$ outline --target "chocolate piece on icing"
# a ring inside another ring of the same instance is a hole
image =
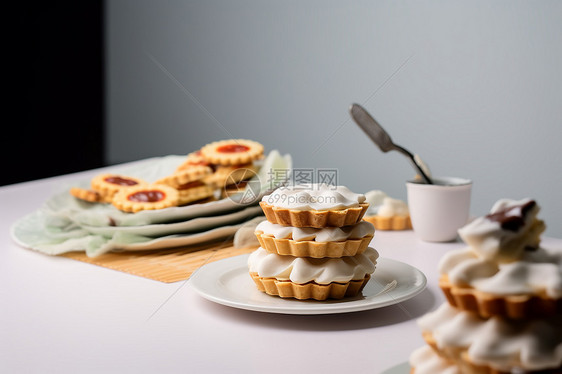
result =
[[[531,200],[523,204],[509,207],[504,209],[497,212],[486,215],[486,218],[492,221],[499,222],[502,229],[511,231],[516,232],[525,224],[525,218],[527,214],[536,204],[535,200]]]

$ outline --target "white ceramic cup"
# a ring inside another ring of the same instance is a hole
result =
[[[426,184],[422,182],[410,181],[406,182],[407,192],[407,200],[414,232],[421,240],[432,242],[445,242],[455,240],[457,236],[457,230],[466,224],[469,217],[472,181],[468,179],[452,177],[432,177],[433,184]]]

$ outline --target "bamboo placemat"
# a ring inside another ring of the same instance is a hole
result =
[[[60,255],[68,258],[103,267],[142,277],[167,283],[187,280],[197,269],[205,264],[226,258],[248,253],[254,251],[256,247],[242,248],[234,248],[231,241],[214,243],[201,246],[193,246],[182,248],[147,251],[113,252],[90,258],[83,252],[71,252]]]

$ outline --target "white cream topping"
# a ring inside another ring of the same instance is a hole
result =
[[[516,260],[521,254],[527,246],[538,246],[539,241],[539,236],[545,228],[544,223],[536,218],[540,208],[537,204],[526,214],[523,227],[515,231],[507,230],[502,228],[500,222],[492,220],[485,216],[479,217],[470,223],[458,230],[460,237],[482,257],[490,259],[496,259],[503,262],[508,262]],[[495,203],[490,212],[492,214],[512,207],[519,206],[531,201],[531,199],[524,199],[519,201],[507,199],[501,199]]]
[[[270,235],[278,239],[284,239],[291,238],[296,241],[304,241],[313,240],[317,242],[328,242],[343,241],[351,239],[360,239],[370,235],[374,235],[375,227],[370,223],[365,221],[361,221],[356,224],[351,226],[339,227],[313,228],[300,228],[275,224],[268,221],[263,221],[256,227],[256,231],[261,231],[265,234]]]
[[[256,228],[259,223],[266,219],[262,216],[253,219],[244,223],[236,232],[234,236],[233,243],[234,248],[259,247],[259,242],[256,237],[254,233]]]
[[[269,195],[264,196],[262,199],[266,203],[277,207],[295,210],[342,210],[347,208],[356,207],[365,201],[365,195],[354,193],[344,186],[335,186],[322,183],[323,184],[298,185],[279,188]]]
[[[533,251],[525,251],[519,261],[508,263],[500,263],[479,257],[470,247],[462,249],[454,250],[447,253],[441,258],[439,265],[439,272],[447,274],[451,283],[455,285],[467,285],[481,291],[500,295],[531,294],[545,293],[549,298],[562,298],[562,249],[555,250],[540,248]]]
[[[415,368],[415,374],[461,374],[460,369],[456,365],[452,364],[439,356],[435,352],[430,346],[426,345],[418,348],[411,353],[409,360],[410,366]]]
[[[383,200],[389,196],[384,192],[380,190],[372,190],[365,193],[366,200],[369,204],[369,209],[368,214],[373,215],[377,214],[378,208],[383,204]]]
[[[409,215],[409,210],[407,205],[404,201],[390,197],[382,191],[378,190],[372,190],[365,193],[366,201],[370,204],[366,215],[378,215],[383,217],[404,216]]]
[[[422,331],[431,333],[440,349],[454,347],[468,350],[469,359],[476,364],[487,365],[499,370],[509,371],[516,367],[526,370],[539,370],[559,367],[562,363],[562,319],[558,316],[548,319],[525,321],[511,321],[496,317],[485,319],[480,318],[476,314],[455,309],[445,302],[436,310],[421,317],[417,322]]]
[[[536,218],[539,208],[535,203],[521,221],[521,209],[509,209],[525,205],[532,200],[526,199],[518,201],[501,199],[493,207],[490,214],[501,212],[502,219],[519,218],[517,230],[502,228],[500,222],[482,216],[458,231],[469,247],[448,252],[440,259],[439,270],[442,274],[447,274],[452,285],[469,286],[484,292],[500,295],[514,295],[545,294],[551,298],[562,298],[562,248],[556,249],[536,248],[540,239],[540,235],[544,229],[544,223]]]
[[[383,217],[404,216],[408,215],[409,211],[407,205],[404,201],[388,197],[383,200],[383,204],[379,207],[378,211],[378,215]]]
[[[303,258],[270,253],[260,247],[249,256],[248,263],[249,272],[256,273],[261,277],[270,278],[275,278],[279,280],[289,280],[295,283],[302,284],[313,281],[319,284],[328,284],[334,282],[339,282],[344,283],[349,281],[362,279],[368,274],[372,274],[375,270],[377,259],[379,255],[377,251],[369,246],[363,253],[355,256],[347,256],[339,258]]]

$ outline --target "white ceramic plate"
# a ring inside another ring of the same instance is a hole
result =
[[[352,312],[373,309],[391,305],[404,301],[417,295],[426,287],[426,277],[421,271],[407,264],[391,259],[379,258],[377,262],[377,268],[360,295],[356,297],[339,300],[328,300],[324,301],[285,299],[263,293],[257,289],[248,272],[247,263],[248,255],[241,255],[210,263],[200,268],[190,279],[191,286],[203,297],[214,302],[236,308],[264,312],[288,314],[327,314]]]
[[[382,373],[380,374],[409,374],[411,369],[409,364],[408,362],[404,362],[400,364],[392,367],[386,370]]]

